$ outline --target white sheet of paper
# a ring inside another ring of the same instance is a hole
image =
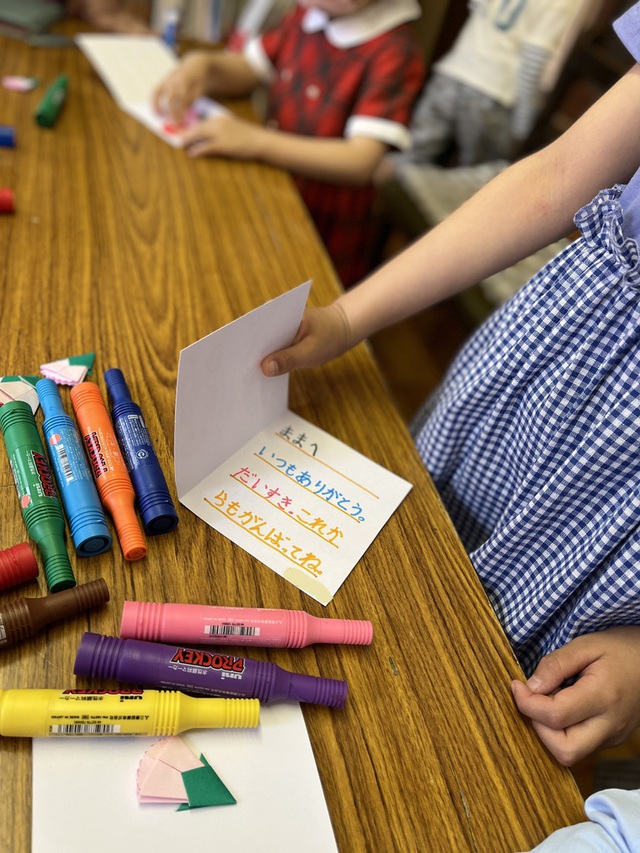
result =
[[[33,740],[33,820],[32,853],[113,853],[114,848],[142,853],[173,853],[177,850],[219,849],[229,853],[244,853],[255,848],[267,853],[334,853],[337,849],[319,777],[300,706],[292,702],[262,707],[260,726],[255,730],[228,729],[188,731],[182,735],[196,755],[203,754],[237,801],[237,805],[208,807],[181,812],[172,804],[138,804],[136,796],[136,773],[143,754],[159,738],[117,737],[38,738]]]
[[[159,37],[151,35],[144,36],[105,34],[79,34],[75,38],[77,44],[92,64],[120,108],[124,109],[128,106],[150,102],[155,87],[178,63],[177,57]]]
[[[412,486],[408,482],[376,464],[288,409],[288,377],[265,378],[259,364],[267,354],[290,343],[297,331],[310,287],[309,281],[209,335],[181,352],[177,385],[174,458],[177,490],[180,501],[206,522],[322,604],[327,604]]]
[[[75,37],[77,44],[87,57],[109,90],[119,107],[176,149],[182,147],[179,132],[206,118],[229,111],[217,102],[207,98],[199,98],[194,104],[182,128],[173,128],[165,117],[158,115],[152,107],[152,96],[156,87],[178,63],[176,56],[158,36],[142,36],[99,34],[81,34]]]

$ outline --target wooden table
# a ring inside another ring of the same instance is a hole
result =
[[[521,673],[501,630],[365,345],[324,368],[292,376],[290,408],[415,485],[327,608],[323,608],[179,505],[180,525],[174,533],[152,539],[145,562],[126,564],[117,545],[106,555],[72,562],[81,583],[104,576],[112,593],[110,605],[59,625],[1,654],[0,687],[74,687],[72,668],[79,640],[86,629],[117,636],[123,600],[202,602],[203,587],[211,604],[295,608],[321,616],[372,619],[375,638],[370,648],[321,646],[262,654],[285,668],[349,681],[350,698],[344,711],[307,705],[304,711],[340,851],[506,851],[528,849],[556,828],[582,819],[581,800],[570,774],[551,760],[513,706],[508,682]],[[34,75],[46,84],[62,71],[70,77],[69,100],[54,130],[39,129],[32,116],[44,88],[25,95],[0,90],[0,122],[17,127],[18,148],[0,150],[0,184],[16,191],[17,211],[0,218],[0,314],[2,329],[2,374],[35,373],[39,364],[70,354],[96,352],[95,376],[104,390],[103,371],[112,365],[122,368],[142,407],[164,469],[172,483],[173,412],[179,349],[311,277],[313,304],[327,303],[339,292],[334,273],[288,176],[264,165],[190,158],[168,146],[119,109],[83,55],[76,48],[32,48],[4,38],[0,43],[0,74]],[[4,794],[0,820],[0,850],[17,853],[30,850],[31,742],[7,739],[0,742],[0,775]],[[0,548],[27,539],[4,449],[0,455]],[[38,593],[34,584],[2,594],[1,602]]]

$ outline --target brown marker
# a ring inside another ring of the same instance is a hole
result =
[[[0,606],[0,649],[30,637],[52,622],[76,615],[109,600],[109,592],[105,580],[100,579],[39,598],[24,598]]]

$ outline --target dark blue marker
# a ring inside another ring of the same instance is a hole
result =
[[[8,147],[12,148],[16,147],[16,134],[14,126],[0,125],[0,147]]]
[[[43,431],[51,465],[76,551],[79,556],[90,556],[103,553],[112,547],[112,538],[75,421],[65,412],[56,383],[49,379],[41,379],[35,384],[44,415]]]
[[[121,370],[113,368],[105,371],[105,379],[112,408],[111,416],[126,466],[136,494],[138,507],[144,528],[147,534],[152,535],[168,532],[178,525],[178,516],[143,418],[140,406],[132,401],[130,392]]]

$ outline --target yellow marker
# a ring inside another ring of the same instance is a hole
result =
[[[253,728],[259,724],[260,702],[256,699],[197,698],[173,691],[143,690],[84,690],[26,689],[0,690],[0,735],[14,737],[101,736],[166,736],[175,735],[189,729],[224,728]]]

